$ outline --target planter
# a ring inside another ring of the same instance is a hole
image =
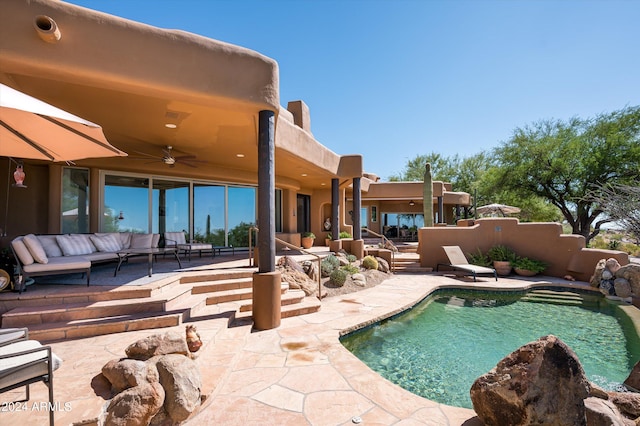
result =
[[[516,268],[514,268],[514,270],[517,275],[530,277],[539,274],[536,272],[531,270]]]
[[[301,244],[304,249],[308,249],[312,247],[314,242],[314,239],[309,237],[302,237],[301,240]]]
[[[504,276],[506,276],[510,274],[512,269],[511,263],[508,261],[493,261],[493,266],[496,271],[497,275]]]
[[[325,239],[325,245],[326,247],[330,247],[331,243],[332,240],[330,239]]]

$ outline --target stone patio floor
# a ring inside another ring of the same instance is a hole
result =
[[[346,425],[358,423],[366,425],[459,425],[472,426],[481,424],[472,410],[447,406],[415,395],[386,380],[371,370],[342,346],[338,339],[342,333],[379,320],[413,305],[440,286],[455,286],[510,289],[524,288],[534,283],[569,284],[564,280],[546,277],[525,278],[500,278],[497,283],[491,278],[479,278],[477,284],[468,279],[436,274],[397,274],[378,286],[358,292],[323,300],[320,312],[303,316],[283,319],[280,328],[266,331],[253,331],[251,324],[229,326],[230,309],[223,304],[209,307],[193,320],[204,342],[196,360],[203,377],[203,394],[208,396],[198,413],[187,420],[186,425]],[[184,325],[170,328],[138,331],[50,343],[55,353],[63,359],[63,365],[53,374],[56,406],[56,425],[94,424],[110,398],[108,386],[100,374],[102,366],[109,360],[124,357],[124,349],[134,341],[152,334],[173,331],[184,334]],[[23,405],[11,405],[6,402],[23,398],[24,388],[0,394],[0,425],[42,426],[48,423],[48,412],[39,410],[39,403],[47,401],[47,388],[43,383],[31,384],[31,400]]]

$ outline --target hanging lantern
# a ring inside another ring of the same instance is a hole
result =
[[[25,177],[25,173],[23,169],[23,165],[22,163],[18,163],[16,167],[16,169],[13,174],[15,182],[14,186],[19,187],[27,187],[23,184]]]

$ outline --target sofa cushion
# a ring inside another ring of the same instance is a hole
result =
[[[17,237],[19,238],[14,239],[11,244],[13,249],[15,253],[18,257],[23,266],[30,265],[34,263],[35,261],[33,257],[24,243],[22,237]]]
[[[38,235],[37,237],[45,251],[47,257],[58,257],[63,256],[62,250],[60,248],[56,240],[56,235]]]
[[[119,238],[111,234],[105,235],[91,235],[90,238],[92,242],[99,252],[117,252],[122,249],[121,244]]]
[[[48,263],[48,259],[45,251],[38,238],[33,234],[29,234],[23,237],[23,241],[25,245],[28,249],[32,256],[36,262],[44,264]]]
[[[92,252],[96,251],[88,235],[80,234],[73,234],[71,235],[57,235],[56,239],[65,257],[66,256],[74,256],[92,253]]]
[[[32,340],[24,340],[0,347],[0,355],[4,356],[0,361],[0,388],[8,387],[34,377],[48,374],[47,351],[38,341]],[[58,369],[62,363],[61,359],[52,352],[52,370]],[[34,352],[20,355],[12,355],[30,350],[34,350]],[[10,371],[12,372],[6,375]]]
[[[160,234],[156,234],[158,233],[154,234],[153,235],[151,245],[152,248],[157,248],[160,240]]]
[[[128,232],[122,232],[118,234],[120,239],[122,249],[125,249],[130,248],[131,244],[131,239],[132,233]]]
[[[91,269],[91,262],[83,256],[60,256],[62,257],[51,258],[48,264],[33,263],[30,265],[23,266],[24,273],[30,274],[39,273],[37,274],[61,272],[75,270]]]
[[[131,243],[129,248],[135,249],[144,248],[151,248],[152,246],[153,234],[135,234],[135,233],[131,235]]]

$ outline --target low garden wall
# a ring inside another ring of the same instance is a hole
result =
[[[629,264],[627,252],[585,248],[585,240],[583,236],[563,234],[560,223],[521,223],[515,218],[482,218],[474,221],[472,226],[425,227],[418,230],[419,240],[419,250],[422,267],[431,267],[435,269],[438,263],[449,263],[441,246],[458,245],[465,254],[476,253],[478,249],[485,253],[494,245],[504,245],[514,250],[517,255],[543,261],[547,264],[547,268],[542,274],[559,277],[570,275],[581,281],[589,281],[599,259],[616,258],[621,265]]]

